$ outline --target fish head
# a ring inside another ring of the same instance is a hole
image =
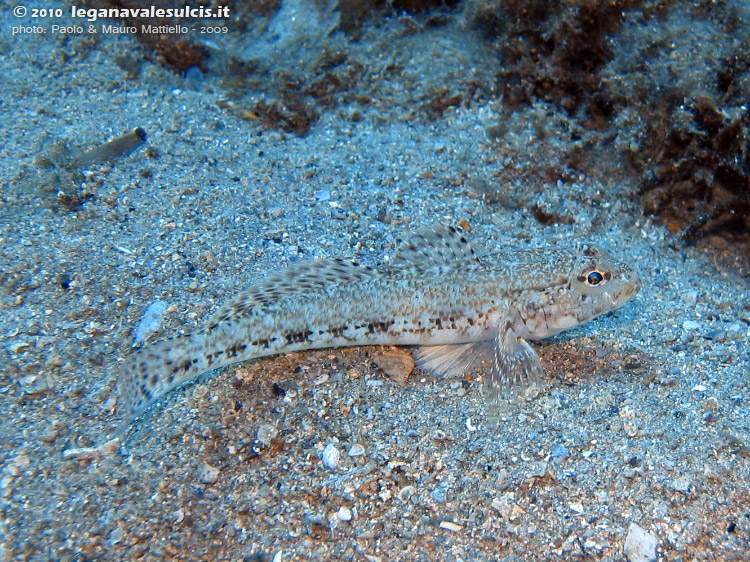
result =
[[[640,291],[642,284],[637,272],[626,264],[618,261],[605,252],[589,245],[583,245],[576,248],[567,265],[567,273],[561,277],[560,281],[542,294],[526,304],[520,312],[529,336],[534,339],[541,339],[578,325],[607,312],[620,308],[632,299]]]
[[[576,264],[570,274],[570,285],[573,292],[581,295],[581,308],[594,317],[602,313],[620,308],[632,299],[640,290],[642,286],[641,280],[635,270],[628,265],[613,258],[608,253],[588,245],[578,247]]]

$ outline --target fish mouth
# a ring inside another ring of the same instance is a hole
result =
[[[629,300],[635,296],[641,290],[642,286],[642,282],[638,274],[631,270],[629,277],[631,282],[626,292],[626,296],[627,296]]]
[[[604,312],[619,309],[632,300],[642,287],[641,281],[638,275],[631,270],[621,273],[621,279],[625,285],[617,291],[604,295],[606,299],[599,314]]]
[[[619,294],[616,299],[618,308],[631,300],[642,288],[642,282],[639,275],[633,270],[627,266],[623,266],[620,275],[622,280],[625,285]]]

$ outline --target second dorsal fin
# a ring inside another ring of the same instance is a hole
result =
[[[396,251],[391,262],[392,268],[423,270],[446,267],[451,268],[463,264],[474,264],[479,262],[477,257],[469,242],[459,230],[449,225],[438,224],[434,226],[423,226],[398,238]]]

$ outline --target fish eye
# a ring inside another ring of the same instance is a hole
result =
[[[596,286],[603,283],[605,279],[601,272],[594,270],[589,273],[586,277],[586,284],[590,286]]]

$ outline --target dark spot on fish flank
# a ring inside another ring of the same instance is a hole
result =
[[[157,385],[158,381],[158,376],[155,374],[154,373],[151,377],[150,382],[151,386],[154,387]]]
[[[192,360],[186,359],[177,364],[172,370],[172,373],[177,373],[181,371],[185,372],[192,366],[193,362]]]
[[[367,326],[369,333],[374,333],[378,332],[383,333],[387,333],[389,329],[395,322],[392,319],[391,321],[381,322],[373,322],[368,324]]]
[[[474,326],[474,321],[471,317],[467,318],[467,322],[470,326]]]
[[[216,358],[223,354],[225,352],[222,350],[218,350],[213,353],[213,357]]]
[[[170,374],[167,380],[169,385],[172,385],[174,381],[174,374]]]
[[[287,344],[299,343],[307,341],[312,333],[309,329],[304,331],[289,333],[285,334]]]
[[[348,326],[338,326],[340,327],[330,328],[330,333],[335,337],[340,337],[338,338],[344,337],[343,333],[348,329]]]
[[[213,356],[210,354],[206,354],[205,357],[206,361],[208,366],[211,366],[213,361]]]
[[[433,322],[438,329],[442,328],[442,322],[440,318],[436,318],[432,320],[434,321]]]
[[[146,400],[150,400],[151,398],[151,393],[149,389],[147,387],[145,383],[140,385],[140,394],[144,396]]]
[[[228,357],[235,357],[242,352],[247,348],[246,344],[240,342],[236,342],[226,349],[225,352]]]
[[[270,347],[271,343],[272,340],[268,339],[269,338],[266,338],[257,340],[251,342],[251,345],[257,347],[261,347],[261,346],[267,349]]]

